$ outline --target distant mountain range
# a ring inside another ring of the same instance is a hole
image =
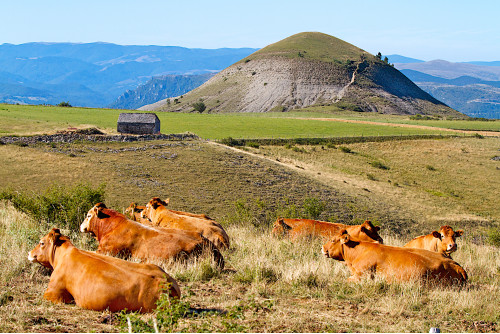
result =
[[[128,90],[133,90],[153,77],[172,74],[200,74],[217,72],[257,50],[249,48],[195,49],[170,46],[127,46],[105,43],[76,44],[72,43],[27,43],[19,45],[5,44],[0,45],[0,102],[27,104],[56,104],[66,100],[75,106],[104,107],[111,105],[119,96]]]
[[[453,108],[470,116],[496,119],[500,119],[500,61],[488,62],[479,61],[463,63],[454,63],[442,60],[423,61],[396,55],[387,56],[390,62],[398,69],[421,88],[436,98]]]
[[[206,81],[211,75],[220,71],[258,50],[250,48],[197,49],[169,46],[126,46],[107,43],[27,43],[22,45],[4,44],[0,45],[0,102],[27,104],[57,104],[65,100],[75,106],[124,108],[131,109],[173,96],[181,95]],[[453,108],[471,116],[494,118],[500,118],[500,61],[489,62],[481,61],[462,63],[452,63],[440,60],[428,62],[399,55],[389,55],[389,62],[425,91]]]

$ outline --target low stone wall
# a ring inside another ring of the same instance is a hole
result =
[[[94,134],[89,134],[78,132],[65,132],[52,135],[17,136],[10,136],[0,137],[0,144],[26,144],[28,145],[40,143],[69,143],[77,141],[104,142],[133,142],[140,141],[163,140],[175,140],[179,141],[186,140],[198,140],[201,138],[193,134],[160,134],[156,135],[152,134],[148,135],[116,135]]]

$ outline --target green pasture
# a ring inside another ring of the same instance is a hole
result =
[[[363,113],[327,113],[317,109],[309,112],[271,113],[261,114],[236,113],[232,114],[156,113],[161,121],[161,132],[166,134],[190,132],[207,139],[219,139],[228,137],[239,138],[275,138],[367,136],[379,136],[435,134],[447,134],[438,130],[407,128],[377,124],[362,124],[320,121],[313,118],[360,119],[364,120],[388,123],[418,124],[446,128],[500,131],[500,121],[489,122],[471,121],[413,121],[405,116],[392,116]],[[29,106],[0,104],[0,135],[24,135],[49,133],[74,127],[78,128],[94,126],[107,132],[115,132],[119,113],[132,111],[106,109],[51,107],[53,106]]]

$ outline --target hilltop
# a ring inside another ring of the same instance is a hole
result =
[[[332,36],[316,32],[304,32],[289,37],[255,52],[225,69],[201,86],[179,98],[173,103],[168,99],[140,108],[144,110],[191,112],[193,103],[202,102],[206,105],[206,112],[252,112],[285,111],[315,105],[334,105],[342,109],[377,112],[392,114],[452,114],[459,117],[463,116],[422,90],[392,66],[363,50],[353,45]]]

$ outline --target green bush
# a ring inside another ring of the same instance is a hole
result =
[[[167,293],[163,293],[156,303],[157,307],[154,312],[154,319],[144,320],[138,312],[127,312],[127,310],[121,311],[117,316],[120,328],[122,332],[130,332],[137,333],[142,332],[151,333],[156,331],[156,328],[160,333],[165,332],[175,332],[176,326],[180,319],[188,317],[191,314],[190,309],[190,304],[182,299],[172,298]],[[128,321],[130,321],[130,328],[129,326]]]
[[[219,141],[221,144],[234,147],[235,146],[241,146],[245,145],[245,142],[242,140],[235,139],[231,137],[226,137],[228,138],[224,138]]]
[[[200,100],[200,102],[196,102],[192,104],[192,106],[194,109],[194,110],[199,112],[200,113],[201,113],[206,110],[206,106],[203,101],[202,103]]]
[[[378,161],[374,161],[370,163],[371,166],[377,168],[385,170],[389,170],[391,168],[387,166],[382,163],[383,162]]]
[[[500,229],[498,228],[492,228],[488,233],[488,242],[492,245],[498,247],[500,247]]]
[[[44,223],[49,226],[56,226],[73,230],[78,229],[86,214],[96,203],[104,201],[104,191],[105,185],[103,184],[96,188],[92,188],[90,185],[80,184],[70,189],[55,185],[47,189],[44,193],[38,194],[33,193],[29,194],[17,192],[10,189],[0,192],[0,200],[2,199],[10,201],[16,209],[29,215],[36,221]]]

